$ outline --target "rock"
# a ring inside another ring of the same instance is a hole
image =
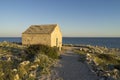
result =
[[[31,77],[35,78],[36,76],[36,71],[31,71],[29,75],[29,77]]]
[[[88,52],[86,56],[88,57],[92,57],[91,56]]]
[[[82,51],[84,49],[81,48],[78,50]]]
[[[120,78],[120,74],[119,70],[115,69],[114,68],[113,73],[114,73],[113,78],[118,79],[116,78]]]
[[[40,65],[37,64],[35,65],[30,66],[30,70],[34,70]]]
[[[24,61],[19,64],[21,65],[27,65],[31,62],[29,61]]]
[[[98,53],[104,53],[102,52],[104,51],[99,48],[94,48],[95,52]]]
[[[104,51],[100,49],[99,48],[100,53],[104,53]]]
[[[1,74],[0,76],[4,76],[6,74],[2,73]]]
[[[91,55],[88,53],[87,52],[86,59],[90,64],[92,60],[92,59]]]
[[[14,80],[20,80],[19,75],[17,73],[14,77]]]
[[[82,51],[87,52],[90,50],[87,48],[82,48]]]
[[[107,71],[106,76],[109,76],[110,78],[111,75],[109,71],[108,73]]]
[[[13,72],[17,72],[17,69],[13,69]]]
[[[6,60],[11,61],[11,57],[7,57],[9,58]]]
[[[87,52],[92,53],[92,51],[90,50]]]

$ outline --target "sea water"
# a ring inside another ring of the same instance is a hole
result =
[[[63,44],[79,44],[86,45],[90,45],[97,46],[95,45],[99,46],[103,46],[111,48],[120,48],[120,37],[113,37],[115,38],[111,37],[107,38],[109,37],[92,37],[94,38],[88,37],[63,37]],[[21,42],[22,41],[21,37],[0,37],[0,42],[4,41],[15,42]]]

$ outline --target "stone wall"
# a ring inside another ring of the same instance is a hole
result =
[[[35,44],[33,45],[38,44],[42,44],[51,46],[51,35],[49,34],[22,34],[22,44],[25,45],[30,45],[28,44],[32,45]]]
[[[58,26],[57,26],[53,32],[52,31],[51,38],[51,46],[55,46],[59,47],[60,51],[61,50],[62,44],[62,35],[60,30]],[[56,39],[58,39],[57,43],[58,41],[58,44],[56,44],[56,43]]]

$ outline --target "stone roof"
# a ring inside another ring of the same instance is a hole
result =
[[[57,25],[58,24],[46,24],[48,25],[44,24],[46,25],[32,25],[24,32],[22,33],[25,34],[48,34],[52,33]]]

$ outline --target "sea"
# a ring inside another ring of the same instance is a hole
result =
[[[66,44],[75,44],[86,45],[101,46],[107,47],[110,48],[120,48],[120,37],[63,37],[63,42],[61,43]],[[0,37],[0,42],[6,41],[11,42],[16,42],[21,43],[22,39],[21,37]]]

